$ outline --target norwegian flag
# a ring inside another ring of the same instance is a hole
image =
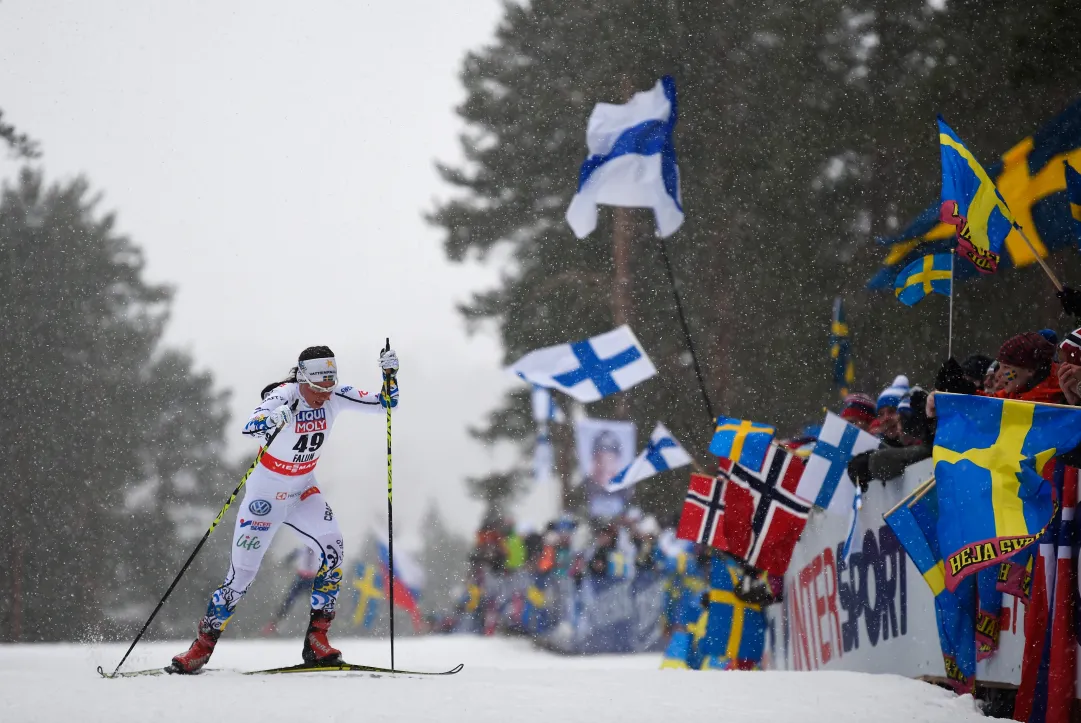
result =
[[[731,553],[744,559],[748,564],[777,576],[783,576],[787,569],[795,546],[804,528],[812,505],[796,496],[795,491],[804,469],[803,461],[786,450],[771,444],[761,470],[757,472],[727,460],[720,461],[729,477],[724,496],[724,535]]]
[[[1031,599],[1025,613],[1025,644],[1022,662],[1021,681],[1015,701],[1014,719],[1030,723],[1068,723],[1075,692],[1077,649],[1073,630],[1077,589],[1076,569],[1074,563],[1075,511],[1078,499],[1078,470],[1058,463],[1054,475],[1054,489],[1063,506],[1041,539],[1032,574]]]
[[[703,543],[722,550],[726,549],[724,534],[724,493],[727,477],[721,476],[716,478],[701,474],[691,473],[690,484],[676,533],[678,538],[698,543]]]

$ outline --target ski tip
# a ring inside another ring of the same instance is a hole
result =
[[[464,664],[458,664],[457,666],[448,671],[448,674],[455,674],[459,672],[464,668]]]
[[[97,669],[98,674],[103,678],[108,678],[112,677],[105,673],[102,667],[103,666],[98,665],[96,671]]]

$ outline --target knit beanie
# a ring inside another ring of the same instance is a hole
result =
[[[1049,369],[1053,359],[1055,348],[1044,336],[1037,332],[1025,332],[1009,339],[1002,345],[996,359],[1001,363],[1027,370],[1038,371],[1045,368]]]
[[[1046,339],[1050,343],[1055,346],[1059,345],[1058,344],[1058,335],[1054,330],[1050,329],[1041,329],[1038,333]]]
[[[1076,329],[1069,333],[1059,346],[1062,360],[1068,363],[1077,363],[1075,360],[1081,357],[1081,329]]]
[[[845,397],[840,415],[843,420],[850,421],[862,421],[869,423],[874,419],[876,412],[874,401],[867,395],[859,393],[854,393]]]
[[[896,408],[909,393],[909,379],[904,375],[898,375],[890,386],[888,387],[879,395],[877,403],[877,411],[890,407]]]

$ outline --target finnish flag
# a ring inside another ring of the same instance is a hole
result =
[[[625,325],[614,330],[583,341],[543,348],[529,353],[510,366],[509,370],[528,382],[543,387],[560,390],[580,402],[589,403],[629,388],[655,375],[657,371],[641,345],[629,327]]]
[[[662,423],[658,423],[650,438],[648,445],[631,464],[610,480],[606,487],[609,492],[616,492],[632,486],[645,479],[661,472],[691,464],[692,460],[690,456]]]
[[[882,441],[852,425],[833,413],[827,413],[827,417],[796,489],[797,495],[821,508],[841,514],[851,514],[856,508],[856,489],[847,472],[848,461],[862,452],[879,449]]]
[[[679,187],[679,176],[672,136],[677,119],[677,98],[674,80],[666,75],[651,90],[637,93],[625,104],[597,103],[589,119],[587,130],[587,144],[590,155],[581,166],[577,192],[567,210],[566,218],[577,238],[584,238],[595,229],[597,222],[597,205],[653,208],[658,235],[665,238],[678,230],[684,219]]]

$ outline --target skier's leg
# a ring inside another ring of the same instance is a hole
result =
[[[309,663],[330,663],[341,660],[341,652],[331,646],[326,637],[335,615],[336,600],[342,577],[341,565],[344,555],[342,534],[331,508],[319,492],[300,501],[291,511],[285,525],[293,528],[309,547],[321,555],[322,564],[313,582],[311,596],[311,615],[303,650],[303,659]]]
[[[177,672],[194,672],[207,663],[222,632],[229,622],[237,605],[254,579],[265,553],[289,512],[289,501],[278,501],[275,497],[281,484],[257,468],[248,480],[245,496],[237,515],[232,541],[230,566],[224,581],[212,594],[205,614],[198,626],[197,637],[188,651],[173,658],[171,667]]]

